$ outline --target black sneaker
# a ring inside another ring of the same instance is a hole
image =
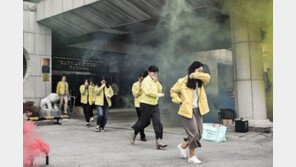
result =
[[[142,138],[139,140],[146,142],[148,140],[146,138]]]

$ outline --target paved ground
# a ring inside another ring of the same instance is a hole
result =
[[[180,143],[185,135],[183,128],[179,127],[169,128],[164,126],[164,140],[169,146],[164,150],[156,150],[153,130],[151,124],[146,130],[147,142],[141,142],[138,136],[135,145],[129,144],[129,138],[131,130],[130,128],[136,119],[136,117],[134,113],[119,117],[117,113],[110,114],[105,132],[98,133],[94,131],[94,127],[86,127],[84,122],[81,118],[77,117],[71,119],[63,120],[61,125],[52,125],[52,121],[46,121],[38,122],[38,128],[40,132],[40,137],[49,144],[51,150],[49,158],[49,166],[56,167],[64,167],[121,166],[189,166],[197,166],[192,164],[188,163],[186,159],[180,159],[176,146]],[[198,149],[196,152],[203,164],[198,165],[204,167],[253,167],[271,167],[273,162],[272,132],[268,134],[259,132],[235,133],[233,127],[229,127],[227,131],[227,141],[222,143],[215,143],[206,141],[202,141],[202,148]],[[39,157],[35,162],[41,166],[45,166],[45,157]]]

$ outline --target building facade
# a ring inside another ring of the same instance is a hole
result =
[[[167,42],[163,43],[162,39],[170,39],[169,35],[163,38],[155,40],[149,40],[149,34],[157,34],[161,26],[166,25],[166,20],[161,18],[169,18],[176,13],[162,12],[174,7],[166,5],[166,1],[132,1],[80,0],[42,0],[40,1],[24,1],[23,13],[24,17],[24,55],[24,79],[23,83],[24,101],[32,100],[39,104],[40,100],[55,90],[56,83],[62,75],[67,75],[71,83],[71,91],[73,96],[79,97],[78,87],[82,82],[84,78],[94,78],[99,81],[99,76],[109,76],[108,80],[119,85],[119,96],[118,107],[129,107],[131,99],[130,92],[131,83],[136,80],[137,73],[141,72],[144,68],[137,68],[137,62],[134,58],[135,54],[143,58],[141,59],[162,60],[150,56],[165,51],[153,45],[170,44]],[[260,27],[247,21],[242,21],[236,14],[224,15],[217,6],[217,0],[197,0],[195,1],[185,1],[186,5],[185,11],[188,10],[203,19],[213,20],[217,19],[225,29],[220,27],[215,34],[223,34],[223,36],[215,35],[207,39],[212,44],[203,46],[204,40],[198,41],[195,45],[204,47],[187,46],[193,59],[197,59],[203,62],[212,76],[212,85],[207,86],[212,113],[210,121],[217,121],[217,112],[222,108],[233,108],[236,112],[238,118],[243,117],[250,121],[251,126],[272,126],[267,118],[265,85],[262,52],[262,38]],[[50,71],[48,81],[44,81],[41,64],[42,58],[50,58]],[[207,17],[202,13],[208,13]],[[128,70],[131,66],[134,70]],[[161,48],[169,47],[165,45]]]

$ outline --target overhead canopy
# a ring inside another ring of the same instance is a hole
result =
[[[112,39],[112,42],[120,44],[121,43],[130,43],[129,38],[131,33],[139,34],[153,31],[157,25],[160,19],[165,19],[167,18],[164,12],[166,9],[170,10],[166,3],[167,0],[98,0],[94,2],[80,7],[74,8],[64,12],[41,19],[38,22],[52,29],[53,31],[53,38],[54,39],[53,47],[59,47],[62,45],[81,48],[89,48],[86,42],[96,40],[98,36],[101,40],[107,40]],[[217,6],[216,0],[183,0],[184,4],[197,13],[197,17],[203,15],[209,11],[213,11],[210,13],[215,13],[213,17],[221,17],[223,21],[226,17],[222,14]],[[218,40],[214,37],[208,40],[213,40],[213,48],[201,48],[201,50],[227,48],[229,47],[230,35],[225,35],[225,38],[223,37]],[[151,41],[151,45],[157,44],[157,41]],[[228,33],[223,33],[217,32],[217,34],[226,34]],[[102,48],[97,47],[98,51]],[[58,6],[53,4],[52,7]],[[119,52],[122,50],[115,49]],[[45,0],[42,4],[49,0]],[[57,2],[58,1],[54,1],[50,3]],[[110,49],[105,51],[110,51]]]
[[[113,34],[126,34],[132,31],[137,31],[141,32],[153,29],[156,23],[154,20],[162,15],[164,8],[169,8],[165,5],[167,0],[102,0],[77,8],[75,8],[66,12],[48,17],[38,21],[39,23],[43,24],[56,31],[61,35],[68,37],[74,37],[96,32],[105,32]],[[205,7],[213,9],[217,8],[216,7],[216,0],[184,0],[185,5],[187,5],[194,10]],[[56,5],[52,5],[53,7]]]

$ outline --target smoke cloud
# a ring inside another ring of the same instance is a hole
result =
[[[159,100],[162,118],[165,124],[171,126],[180,125],[179,116],[177,115],[178,105],[172,104],[170,96],[170,89],[177,80],[187,74],[187,69],[193,61],[199,61],[205,64],[205,72],[209,73],[214,76],[211,81],[206,87],[210,109],[211,112],[204,117],[204,122],[218,122],[218,112],[221,107],[233,108],[233,100],[226,94],[233,89],[233,78],[231,46],[231,29],[229,17],[234,16],[241,17],[241,21],[247,20],[252,25],[257,25],[261,28],[263,49],[264,66],[269,68],[268,75],[272,82],[272,0],[245,0],[241,1],[235,0],[224,0],[218,1],[218,8],[205,6],[197,9],[193,9],[185,2],[189,0],[175,0],[173,1],[166,1],[165,5],[162,9],[161,17],[150,20],[156,22],[156,26],[146,25],[154,29],[140,33],[129,29],[129,39],[120,44],[113,41],[114,37],[105,38],[103,43],[98,42],[94,39],[99,39],[103,41],[100,36],[94,37],[83,56],[83,60],[89,59],[93,57],[106,57],[104,61],[115,61],[108,55],[101,55],[100,52],[95,52],[96,48],[103,48],[111,52],[113,47],[120,51],[116,57],[120,71],[121,84],[121,96],[124,107],[133,107],[133,97],[131,91],[132,84],[138,80],[138,75],[147,69],[151,65],[156,65],[160,68],[159,79],[163,86],[163,91],[167,95]],[[272,107],[272,90],[266,94],[271,94],[271,96],[267,96],[267,103]],[[212,50],[225,49],[222,51],[212,52]],[[219,80],[222,72],[224,80]],[[221,63],[223,66],[222,70],[218,68]],[[267,106],[268,110],[272,112],[272,108]],[[242,5],[244,6],[244,11],[240,10]],[[227,85],[221,88],[222,84]]]
[[[266,90],[267,115],[268,119],[273,120],[273,80],[273,0],[245,0],[241,1],[233,0],[223,0],[219,1],[223,12],[240,18],[241,22],[247,21],[250,25],[260,26],[261,31],[262,42],[263,62],[265,71],[268,75],[269,80],[264,82],[271,82],[271,87]]]
[[[166,94],[165,98],[160,98],[159,102],[163,123],[168,126],[180,126],[181,124],[180,117],[177,115],[178,105],[171,103],[170,89],[179,78],[186,76],[187,72],[187,69],[193,61],[200,61],[205,64],[211,63],[198,58],[197,51],[209,50],[212,48],[219,48],[214,42],[225,39],[225,37],[230,36],[229,29],[226,24],[221,22],[217,16],[217,12],[208,8],[205,8],[194,10],[184,3],[184,1],[167,1],[166,5],[163,8],[163,17],[160,18],[154,30],[147,33],[137,34],[130,32],[132,43],[133,43],[143,46],[142,50],[136,54],[126,56],[123,62],[125,62],[123,69],[128,69],[124,72],[130,75],[125,75],[127,80],[136,81],[139,72],[146,70],[150,65],[154,65],[158,66],[160,70],[159,74],[159,78],[162,85],[164,93]],[[127,106],[132,106],[133,98],[131,94],[124,97],[126,101],[130,101]],[[208,101],[212,104],[219,104],[219,98],[212,98]],[[210,73],[209,68],[205,68],[205,72]],[[210,118],[208,121],[217,121]],[[126,48],[130,50],[134,48]],[[127,88],[131,90],[131,86]],[[206,93],[211,94],[211,92]]]
[[[43,154],[48,155],[50,151],[50,149],[47,143],[44,142],[41,138],[37,137],[38,133],[36,126],[32,121],[28,121],[23,123],[23,166],[26,167],[32,166],[34,162],[34,159],[42,155]],[[33,165],[37,166],[36,164]]]

